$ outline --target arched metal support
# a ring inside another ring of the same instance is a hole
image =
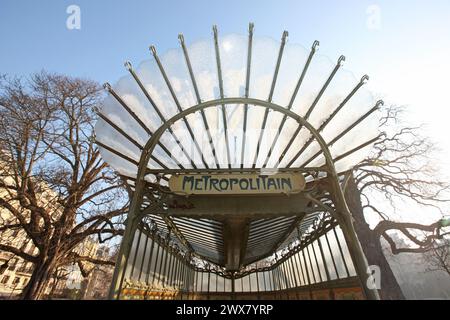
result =
[[[133,239],[133,235],[140,218],[141,203],[143,199],[145,184],[144,178],[146,174],[147,166],[154,149],[159,142],[162,135],[168,128],[176,122],[195,112],[204,110],[211,107],[219,106],[242,105],[252,105],[264,107],[275,111],[280,112],[298,122],[299,125],[309,130],[320,146],[326,160],[327,174],[332,189],[333,199],[336,208],[335,215],[337,220],[341,226],[348,244],[349,250],[353,259],[357,273],[361,280],[363,289],[367,299],[376,300],[380,299],[376,289],[369,289],[366,284],[369,276],[367,273],[368,265],[353,226],[351,215],[347,206],[330,151],[326,143],[320,134],[307,120],[295,113],[279,105],[266,101],[257,99],[237,97],[239,98],[224,98],[210,101],[198,104],[183,111],[174,116],[162,125],[151,137],[143,148],[139,163],[134,193],[131,202],[127,225],[119,252],[110,290],[109,298],[114,299],[118,298],[127,261],[131,248]]]

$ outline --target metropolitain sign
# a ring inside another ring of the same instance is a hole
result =
[[[279,173],[271,175],[245,174],[208,174],[196,175],[182,174],[172,176],[169,181],[169,187],[171,191],[177,194],[188,195],[194,194],[205,195],[256,194],[288,194],[301,192],[305,186],[305,179],[301,173]]]

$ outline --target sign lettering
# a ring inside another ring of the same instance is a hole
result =
[[[303,190],[305,183],[303,175],[298,173],[282,173],[271,175],[243,174],[224,174],[220,175],[214,174],[206,175],[191,175],[185,174],[172,176],[169,181],[169,187],[172,192],[185,195],[188,194],[284,194],[297,193]]]

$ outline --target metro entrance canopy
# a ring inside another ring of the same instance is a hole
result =
[[[341,174],[363,159],[379,135],[377,110],[383,101],[376,102],[363,86],[368,76],[356,80],[351,73],[342,70],[343,55],[334,63],[316,53],[319,43],[315,41],[310,50],[287,43],[287,32],[283,33],[280,44],[271,39],[254,37],[251,23],[248,36],[231,35],[219,37],[217,28],[213,26],[213,41],[200,41],[187,46],[183,36],[179,36],[181,48],[159,57],[155,48],[149,47],[154,59],[144,62],[135,70],[129,62],[124,63],[130,74],[115,85],[104,84],[110,94],[105,100],[96,125],[96,140],[102,156],[127,181],[131,202],[125,231],[117,261],[109,298],[118,299],[182,298],[186,299],[221,298],[357,298],[378,299],[378,292],[367,287],[367,263],[354,230],[341,185]]]

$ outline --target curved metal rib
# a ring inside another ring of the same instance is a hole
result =
[[[298,92],[305,76],[310,64],[319,44],[320,43],[316,40],[313,44],[309,55],[306,61],[299,79],[297,83],[287,109],[289,110],[291,109],[296,98]],[[265,168],[271,156],[279,137],[280,136],[285,123],[287,121],[287,117],[288,116],[284,115],[281,122],[279,126],[275,137],[270,148],[263,165],[263,168]]]
[[[134,112],[122,99],[114,90],[109,83],[105,83],[104,88],[109,91],[109,92],[121,105],[133,118],[146,132],[150,137],[154,134],[152,132],[143,122]],[[169,158],[173,159],[176,164],[182,169],[184,169],[184,167],[176,158],[172,156],[172,154],[167,147],[166,147],[159,141],[158,140],[158,144],[164,151],[169,157]]]
[[[273,95],[281,63],[282,57],[288,34],[285,30],[282,35],[280,47],[274,73],[270,91],[268,99],[269,102],[272,102]],[[257,144],[254,158],[252,167],[255,168],[258,157],[261,144],[269,113],[269,109],[265,109],[264,115],[262,124]]]
[[[222,74],[220,57],[220,53],[218,41],[218,34],[217,27],[215,24],[213,27],[214,41],[216,57],[216,61],[218,74],[219,86],[220,95],[221,99],[224,99],[223,81]],[[226,114],[225,105],[222,105],[222,117],[224,128],[225,139],[226,145],[227,158],[228,162],[228,167],[231,168],[231,161],[229,143],[228,131],[227,118]]]
[[[119,133],[123,136],[129,141],[142,151],[143,147],[141,144],[140,144],[123,130],[123,129],[118,126],[108,118],[100,112],[97,112],[98,116],[102,119]],[[168,169],[169,168],[165,165],[157,158],[152,155],[152,160],[153,160],[164,169]],[[113,152],[129,162],[130,158],[117,151]],[[108,150],[109,152],[109,148],[108,146]]]
[[[201,99],[198,88],[194,73],[192,67],[189,56],[188,51],[185,44],[184,37],[181,33],[178,37],[182,48],[183,52],[188,69],[191,80],[193,86],[197,101],[197,103],[201,103]],[[201,114],[204,126],[207,133],[209,142],[216,166],[218,170],[220,167],[219,162],[217,158],[216,152],[211,134],[209,125],[205,114],[203,110],[201,110],[200,113]]]
[[[246,77],[245,94],[244,93],[245,98],[248,98],[249,96],[250,74],[251,66],[252,51],[253,35],[254,24],[250,22],[249,27],[248,45],[247,60]],[[241,168],[245,167],[244,166],[245,145],[246,141],[247,120],[248,110],[248,104],[244,104],[244,111],[243,134],[242,140],[241,163]]]
[[[127,61],[124,65],[129,72],[137,83],[141,90],[144,94],[158,115],[161,121],[161,122],[165,122],[166,120],[164,116],[152,98],[149,93],[145,88],[142,82],[133,69],[131,63]],[[170,127],[168,129],[169,132],[173,137],[177,144],[180,148],[184,154],[191,163],[191,164],[195,169],[195,164],[186,150],[182,145],[181,141],[179,139]]]
[[[360,81],[354,88],[341,103],[333,112],[320,126],[317,130],[320,132],[324,131],[323,130],[329,123],[339,112],[353,96],[366,82],[369,78],[366,74],[361,79]],[[309,146],[313,141],[314,140],[312,136],[308,139],[308,140],[291,160],[286,166],[286,167],[290,167],[298,158]]]
[[[341,55],[339,58],[335,67],[326,81],[318,94],[312,104],[307,111],[307,112],[304,117],[305,120],[308,120],[315,107],[335,75],[338,70],[342,64],[343,61],[345,61],[345,57]],[[303,126],[299,125],[285,148],[281,154],[276,165],[277,168],[279,164],[280,164],[284,157],[286,155],[294,141],[298,135]]]
[[[183,111],[173,88],[161,62],[157,54],[155,46],[150,46],[150,49],[154,57],[160,71],[176,105],[179,112]],[[204,158],[204,156],[198,143],[195,137],[187,118],[184,118],[183,120],[192,140],[194,143],[196,149],[201,157],[204,167],[209,168]],[[192,159],[190,164],[194,167],[197,167]]]
[[[384,104],[383,100],[379,100],[375,105],[375,106],[353,123],[344,130],[328,143],[327,142],[327,147],[330,147],[349,132],[360,123],[370,115],[374,112],[379,109],[380,106]],[[316,158],[323,152],[320,150],[301,165],[300,167],[304,167],[307,165]]]

